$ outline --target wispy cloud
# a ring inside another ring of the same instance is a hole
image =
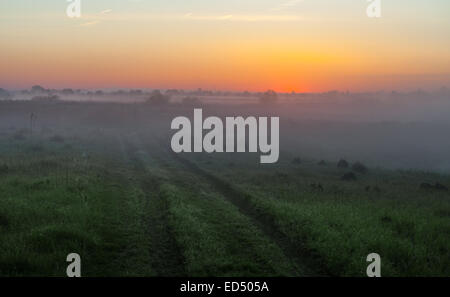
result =
[[[93,16],[86,18],[88,19],[92,19],[92,20],[81,24],[78,26],[84,27],[97,25],[97,24],[101,23],[102,17],[112,12],[112,9],[106,9],[97,14],[91,15]]]
[[[303,18],[297,15],[277,15],[273,14],[259,15],[258,14],[252,15],[235,14],[217,15],[203,15],[191,13],[183,14],[162,15],[150,14],[122,14],[107,13],[99,15],[85,15],[84,18],[88,19],[106,21],[153,21],[157,20],[174,21],[211,21],[250,22],[261,22],[265,21],[282,22],[289,22],[302,20]]]
[[[105,22],[137,22],[160,21],[184,21],[237,22],[287,22],[310,21],[315,21],[315,19],[301,15],[269,13],[265,14],[215,14],[213,15],[188,13],[184,14],[164,14],[134,13],[118,13],[114,12],[110,9],[93,14],[83,14],[80,19],[74,19],[77,23],[76,26],[93,26]],[[42,14],[40,15],[31,15],[20,18],[22,19],[26,18],[32,20],[47,19],[52,19],[67,20],[66,16],[62,14]],[[0,19],[14,19],[17,17],[5,16],[0,16]]]
[[[279,6],[271,9],[273,11],[278,11],[283,10],[297,6],[300,3],[305,1],[303,0],[290,0],[288,1],[283,3]]]
[[[101,11],[100,14],[106,14],[112,12],[112,9],[108,9]]]
[[[92,26],[97,24],[101,22],[98,20],[94,20],[92,21],[86,22],[79,25],[79,26],[83,27]]]

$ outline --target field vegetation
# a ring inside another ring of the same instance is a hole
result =
[[[450,185],[450,175],[414,169],[395,169],[366,165],[365,160],[348,155],[344,159],[303,154],[302,148],[284,143],[278,164],[260,165],[258,154],[175,154],[170,151],[170,121],[174,116],[192,113],[192,105],[149,104],[89,103],[25,101],[0,101],[0,276],[65,276],[66,256],[74,251],[82,256],[82,276],[365,276],[367,255],[376,252],[382,257],[382,276],[450,276],[450,195],[446,187]]]

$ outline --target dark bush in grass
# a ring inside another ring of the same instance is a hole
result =
[[[313,190],[316,190],[320,192],[323,192],[324,190],[323,186],[319,183],[318,184],[314,183],[313,183],[310,185]]]
[[[434,187],[436,190],[444,191],[448,191],[448,188],[445,186],[439,183],[436,183]]]
[[[430,190],[434,188],[431,184],[427,183],[421,183],[420,188],[421,189],[426,190]]]
[[[341,178],[341,180],[346,181],[355,181],[357,179],[355,174],[352,172],[351,172],[344,174]]]
[[[293,159],[292,164],[296,165],[300,165],[301,163],[301,158],[298,157]]]
[[[381,193],[381,189],[377,186],[376,186],[373,188],[374,192],[378,194],[379,193]]]
[[[366,174],[368,172],[368,168],[363,164],[361,162],[357,162],[353,164],[352,169],[356,172],[363,174]]]
[[[0,213],[0,228],[7,228],[9,225],[9,221],[7,217],[3,214]]]
[[[434,213],[436,216],[446,218],[446,217],[450,218],[450,209],[441,209],[434,212]]]
[[[382,217],[381,218],[381,222],[386,223],[392,223],[392,217],[386,215]]]
[[[0,167],[0,175],[7,174],[9,170],[9,166],[5,164],[1,164]]]
[[[339,161],[337,165],[338,168],[347,168],[349,167],[349,163],[346,160],[343,159],[339,160]]]
[[[63,137],[59,135],[55,135],[49,138],[49,140],[53,142],[62,143],[65,141]]]
[[[323,160],[322,160],[317,164],[320,166],[325,166],[326,164],[327,163]]]
[[[432,185],[428,183],[423,183],[420,185],[420,189],[427,190],[433,190],[444,191],[448,191],[448,188],[445,186],[439,183],[437,183],[434,185]]]

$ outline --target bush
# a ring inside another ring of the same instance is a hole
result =
[[[2,88],[0,88],[0,99],[2,99],[6,100],[11,98],[11,94],[9,92]]]
[[[352,172],[351,172],[344,174],[341,178],[341,180],[346,181],[355,181],[357,179],[355,174]]]
[[[337,167],[340,168],[347,168],[349,167],[349,163],[346,160],[342,159],[338,162]]]
[[[352,169],[356,172],[364,174],[368,172],[368,168],[363,164],[359,162],[355,162],[357,163],[353,164]]]
[[[165,105],[169,103],[169,97],[162,94],[159,90],[154,90],[156,91],[153,91],[149,98],[148,98],[146,102],[153,105]]]
[[[1,164],[0,167],[0,175],[5,174],[7,174],[9,170],[9,166],[5,164]]]
[[[260,98],[260,102],[264,104],[272,104],[276,102],[277,101],[278,97],[276,92],[272,90],[269,90],[263,94],[262,95]]]
[[[298,158],[294,158],[292,162],[292,163],[296,165],[300,165],[301,163],[301,158],[297,157]]]

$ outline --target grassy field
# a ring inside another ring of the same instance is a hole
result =
[[[0,276],[65,276],[67,254],[75,252],[82,256],[82,276],[311,276],[315,275],[365,276],[367,255],[376,252],[382,257],[382,276],[450,276],[450,195],[447,191],[419,189],[422,182],[450,185],[450,176],[418,171],[405,171],[371,168],[364,174],[348,169],[337,168],[336,160],[327,160],[323,165],[312,159],[297,160],[296,152],[282,152],[282,158],[277,165],[261,166],[254,155],[175,155],[168,150],[166,134],[157,132],[164,112],[151,113],[132,106],[111,105],[106,111],[102,105],[32,106],[45,119],[32,131],[28,126],[28,106],[21,102],[9,107],[9,112],[17,117],[0,127]],[[347,181],[340,179],[345,174],[353,171],[357,180]],[[63,120],[50,117],[56,110],[67,115]],[[93,117],[100,109],[102,117]],[[142,127],[153,126],[151,132]],[[85,112],[73,112],[82,108]]]
[[[359,174],[356,181],[343,181],[339,178],[350,170],[337,168],[336,164],[320,165],[314,162],[306,162],[302,165],[288,164],[281,164],[272,170],[265,172],[248,164],[244,166],[235,165],[226,169],[212,165],[212,161],[206,162],[196,160],[196,164],[204,164],[202,171],[228,184],[235,189],[251,208],[255,209],[263,216],[268,218],[291,242],[302,246],[319,260],[320,265],[328,274],[352,276],[365,275],[365,257],[373,251],[382,255],[384,276],[420,276],[431,275],[448,276],[450,260],[449,245],[450,226],[449,222],[450,206],[448,193],[418,189],[421,181],[439,181],[445,184],[450,182],[449,177],[428,173],[401,171],[372,170],[366,174]],[[313,186],[320,183],[323,190]]]

